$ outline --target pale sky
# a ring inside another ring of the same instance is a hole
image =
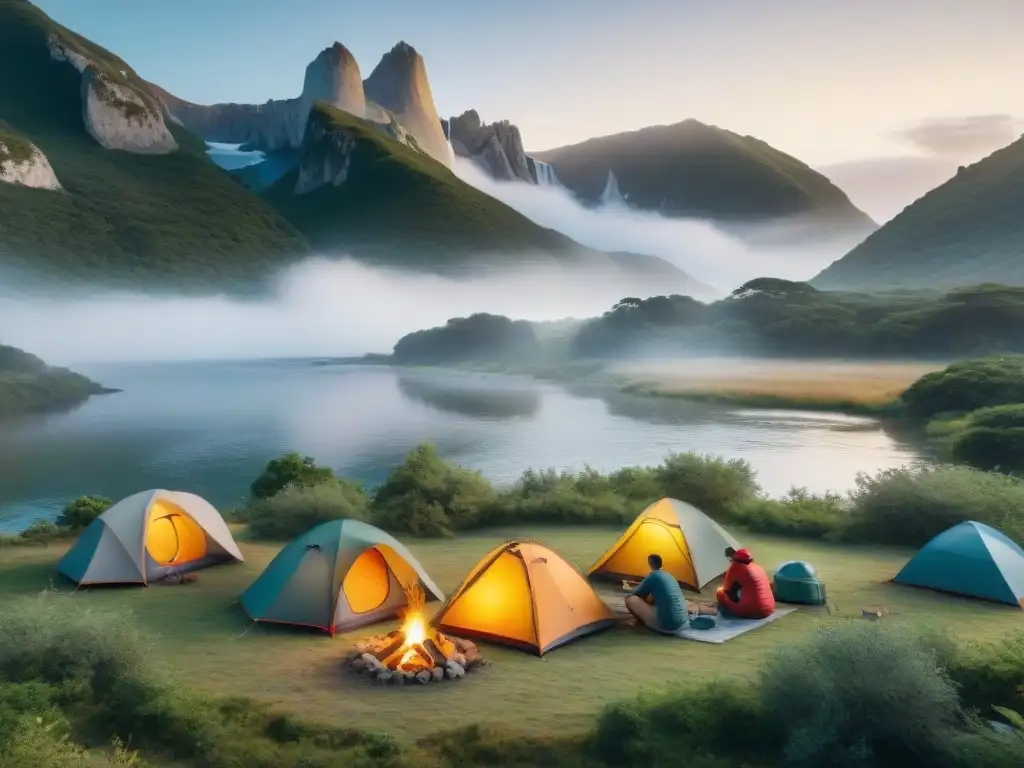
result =
[[[58,21],[118,53],[142,75],[183,98],[201,103],[224,101],[255,102],[298,95],[306,63],[337,39],[354,52],[365,78],[390,46],[403,38],[423,54],[438,110],[444,117],[475,107],[487,121],[507,118],[521,127],[528,150],[541,150],[605,134],[694,118],[762,139],[816,167],[880,157],[942,154],[933,144],[896,135],[925,121],[976,116],[1024,117],[1024,0],[616,0],[520,0],[516,3],[469,0],[289,0],[178,0],[173,3],[133,0],[38,0],[37,4]],[[1008,130],[1022,133],[1017,122]]]

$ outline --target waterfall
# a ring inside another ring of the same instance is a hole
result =
[[[609,169],[606,186],[601,196],[600,201],[602,205],[626,205],[626,200],[620,192],[617,179],[612,171]]]
[[[561,186],[552,166],[545,162],[530,158],[533,164],[536,183],[540,186]]]

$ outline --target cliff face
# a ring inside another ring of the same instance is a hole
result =
[[[0,183],[15,184],[39,189],[58,190],[62,188],[47,158],[33,143],[9,133],[0,132]]]
[[[450,165],[450,154],[433,98],[422,56],[406,43],[400,42],[384,56],[363,85],[367,98],[395,115],[400,123],[414,137],[419,149],[445,165]]]
[[[227,103],[204,106],[182,100],[158,87],[152,86],[169,111],[184,127],[208,141],[242,144],[267,152],[298,149],[302,144],[310,111],[316,101],[323,101],[353,116],[369,120],[388,136],[423,151],[446,165],[450,165],[449,151],[439,124],[422,58],[409,46],[401,43],[387,55],[364,83],[358,64],[350,51],[338,42],[323,51],[307,66],[301,95],[292,99],[272,100],[260,105]]]
[[[297,195],[306,194],[326,185],[339,186],[346,181],[356,147],[356,141],[354,136],[331,124],[329,119],[322,111],[316,110],[309,115],[298,168],[298,176],[294,190]]]
[[[48,37],[49,54],[54,61],[65,62],[81,74],[81,96],[83,123],[88,132],[103,148],[139,154],[168,154],[177,150],[177,143],[167,127],[160,107],[153,97],[130,84],[126,72],[117,72],[90,60],[84,53],[75,50],[55,33]]]
[[[448,122],[448,135],[456,155],[475,160],[497,180],[520,180],[536,183],[536,177],[531,171],[519,129],[506,120],[484,125],[476,110],[470,110],[457,117],[450,118]]]

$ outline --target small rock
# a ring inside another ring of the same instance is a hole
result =
[[[469,640],[460,638],[455,638],[453,641],[455,646],[458,651],[464,654],[471,650],[475,650],[477,647],[475,643]]]
[[[404,685],[405,681],[404,675],[401,671],[397,671],[392,674],[391,683],[399,685]]]
[[[369,666],[376,666],[379,662],[373,654],[367,652],[363,652],[361,659]]]
[[[426,684],[432,681],[432,673],[428,670],[425,669],[420,671],[416,675],[416,680],[422,684]]]
[[[360,657],[357,657],[350,662],[352,669],[357,672],[361,672],[367,669],[368,665],[364,659]]]
[[[461,666],[465,667],[466,663],[466,657],[463,653],[455,652],[449,660]]]
[[[389,684],[391,682],[393,675],[391,672],[385,669],[385,670],[378,672],[376,676],[375,680],[383,685]]]
[[[453,661],[449,661],[446,667],[446,674],[449,679],[456,679],[462,677],[465,673],[465,669],[457,663]]]
[[[434,666],[431,671],[431,675],[434,681],[439,681],[443,680],[444,676],[444,669],[438,666]]]

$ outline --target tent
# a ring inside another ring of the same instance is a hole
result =
[[[649,573],[647,558],[651,554],[659,554],[663,560],[663,569],[675,577],[682,586],[699,592],[707,583],[724,574],[729,562],[724,553],[728,546],[738,550],[742,546],[724,529],[695,507],[674,499],[664,498],[643,510],[617,542],[589,569],[588,576],[612,579],[641,579]]]
[[[959,524],[934,537],[915,555],[893,579],[895,583],[926,588],[1024,607],[1024,550],[1000,531],[979,522],[969,521]]]
[[[376,527],[356,520],[336,520],[323,523],[287,544],[241,597],[242,607],[254,621],[296,625],[321,629],[333,634],[338,630],[345,631],[396,616],[407,603],[404,589],[417,584],[423,589],[427,600],[443,600],[444,596],[413,556],[400,542]]]
[[[210,503],[191,493],[161,490],[148,490],[125,498],[112,506],[87,526],[73,546],[58,563],[57,571],[81,585],[141,583],[147,585],[173,574],[181,574],[221,562],[244,561],[222,516]]]
[[[540,543],[511,541],[499,546],[478,562],[458,589],[430,622],[439,631],[486,640],[515,647],[541,655],[572,640],[612,625],[614,620],[610,610],[595,593],[581,572],[552,550]]]

